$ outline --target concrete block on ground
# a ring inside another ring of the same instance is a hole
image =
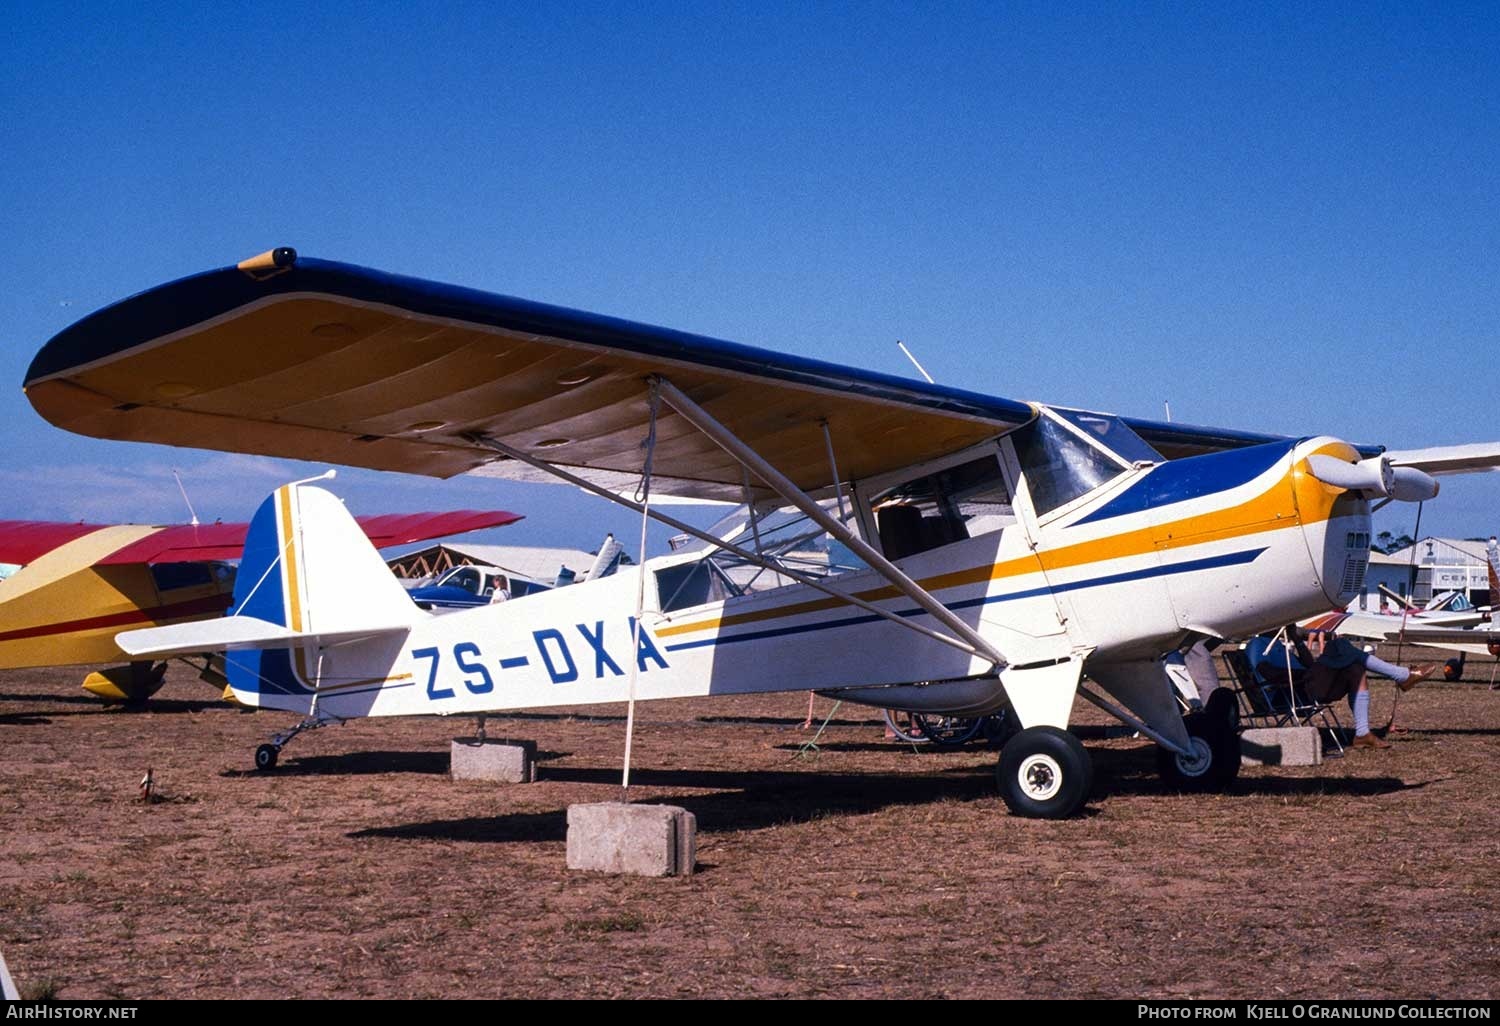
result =
[[[1319,765],[1322,761],[1321,735],[1317,728],[1310,726],[1295,727],[1255,728],[1243,730],[1241,737],[1242,766],[1300,766]]]
[[[696,816],[680,807],[661,805],[637,805],[614,802],[569,805],[567,817],[566,861],[568,869],[649,876],[689,875],[694,871],[696,856]]]
[[[536,742],[529,740],[476,739],[478,738],[453,738],[450,753],[450,772],[454,780],[480,780],[509,783],[521,783],[534,782],[536,778],[535,760]]]

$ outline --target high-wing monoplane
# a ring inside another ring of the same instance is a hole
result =
[[[0,669],[81,664],[114,664],[127,659],[113,638],[123,628],[178,623],[222,616],[230,604],[236,571],[229,561],[240,559],[248,523],[160,526],[0,520],[0,561],[21,566],[0,584]],[[359,526],[375,546],[386,547],[509,524],[522,518],[510,512],[465,510],[442,513],[390,514],[358,518]],[[122,701],[143,701],[161,685],[163,665],[138,660],[88,674],[83,687],[102,697]]]
[[[36,409],[55,425],[93,436],[277,455],[446,477],[465,472],[568,481],[703,541],[603,579],[439,618],[416,610],[326,490],[286,486],[266,501],[252,523],[230,618],[127,633],[120,643],[138,657],[227,648],[230,684],[243,703],[304,713],[303,728],[354,716],[484,712],[653,698],[809,689],[876,706],[968,716],[1009,708],[1023,727],[1003,745],[998,780],[1009,808],[1026,816],[1068,816],[1091,792],[1091,757],[1067,727],[1080,695],[1159,743],[1161,772],[1179,785],[1220,788],[1238,773],[1240,752],[1228,720],[1180,709],[1163,659],[1202,638],[1233,638],[1346,603],[1360,585],[1369,553],[1371,501],[1430,499],[1438,484],[1424,469],[1479,469],[1500,464],[1500,445],[1392,456],[1325,435],[1295,438],[1141,420],[987,396],[532,302],[278,251],[151,289],[93,314],[52,338],[33,361],[25,388]],[[658,496],[743,502],[744,512],[707,531],[661,512]],[[256,756],[271,765],[286,734]]]

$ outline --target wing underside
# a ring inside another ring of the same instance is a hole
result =
[[[615,489],[640,474],[651,411],[649,380],[665,377],[805,490],[830,485],[829,448],[835,451],[841,478],[854,481],[940,457],[1022,425],[1034,414],[1029,404],[853,369],[650,326],[331,262],[292,258],[280,266],[212,271],[153,289],[87,317],[51,340],[32,363],[25,389],[39,413],[58,426],[93,436],[282,456],[445,477],[468,472],[525,477],[531,471],[498,456],[480,440],[491,438]],[[653,491],[678,496],[733,501],[744,498],[745,477],[739,462],[665,408],[656,425]],[[1168,457],[1268,441],[1272,436],[1141,422],[1135,426]]]

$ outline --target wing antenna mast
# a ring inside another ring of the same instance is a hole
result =
[[[178,471],[173,468],[172,473],[185,503],[188,507],[191,517],[190,526],[199,526],[200,522],[195,510],[187,494]]]
[[[898,339],[896,343],[903,353],[914,366],[926,381],[930,384],[936,383],[933,378],[917,360],[907,347],[904,342]]]

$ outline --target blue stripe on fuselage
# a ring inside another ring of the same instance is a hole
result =
[[[1217,493],[1236,487],[1252,480],[1273,466],[1299,443],[1294,441],[1272,443],[1170,461],[1156,466],[1127,489],[1093,512],[1070,525],[1077,526]]]

